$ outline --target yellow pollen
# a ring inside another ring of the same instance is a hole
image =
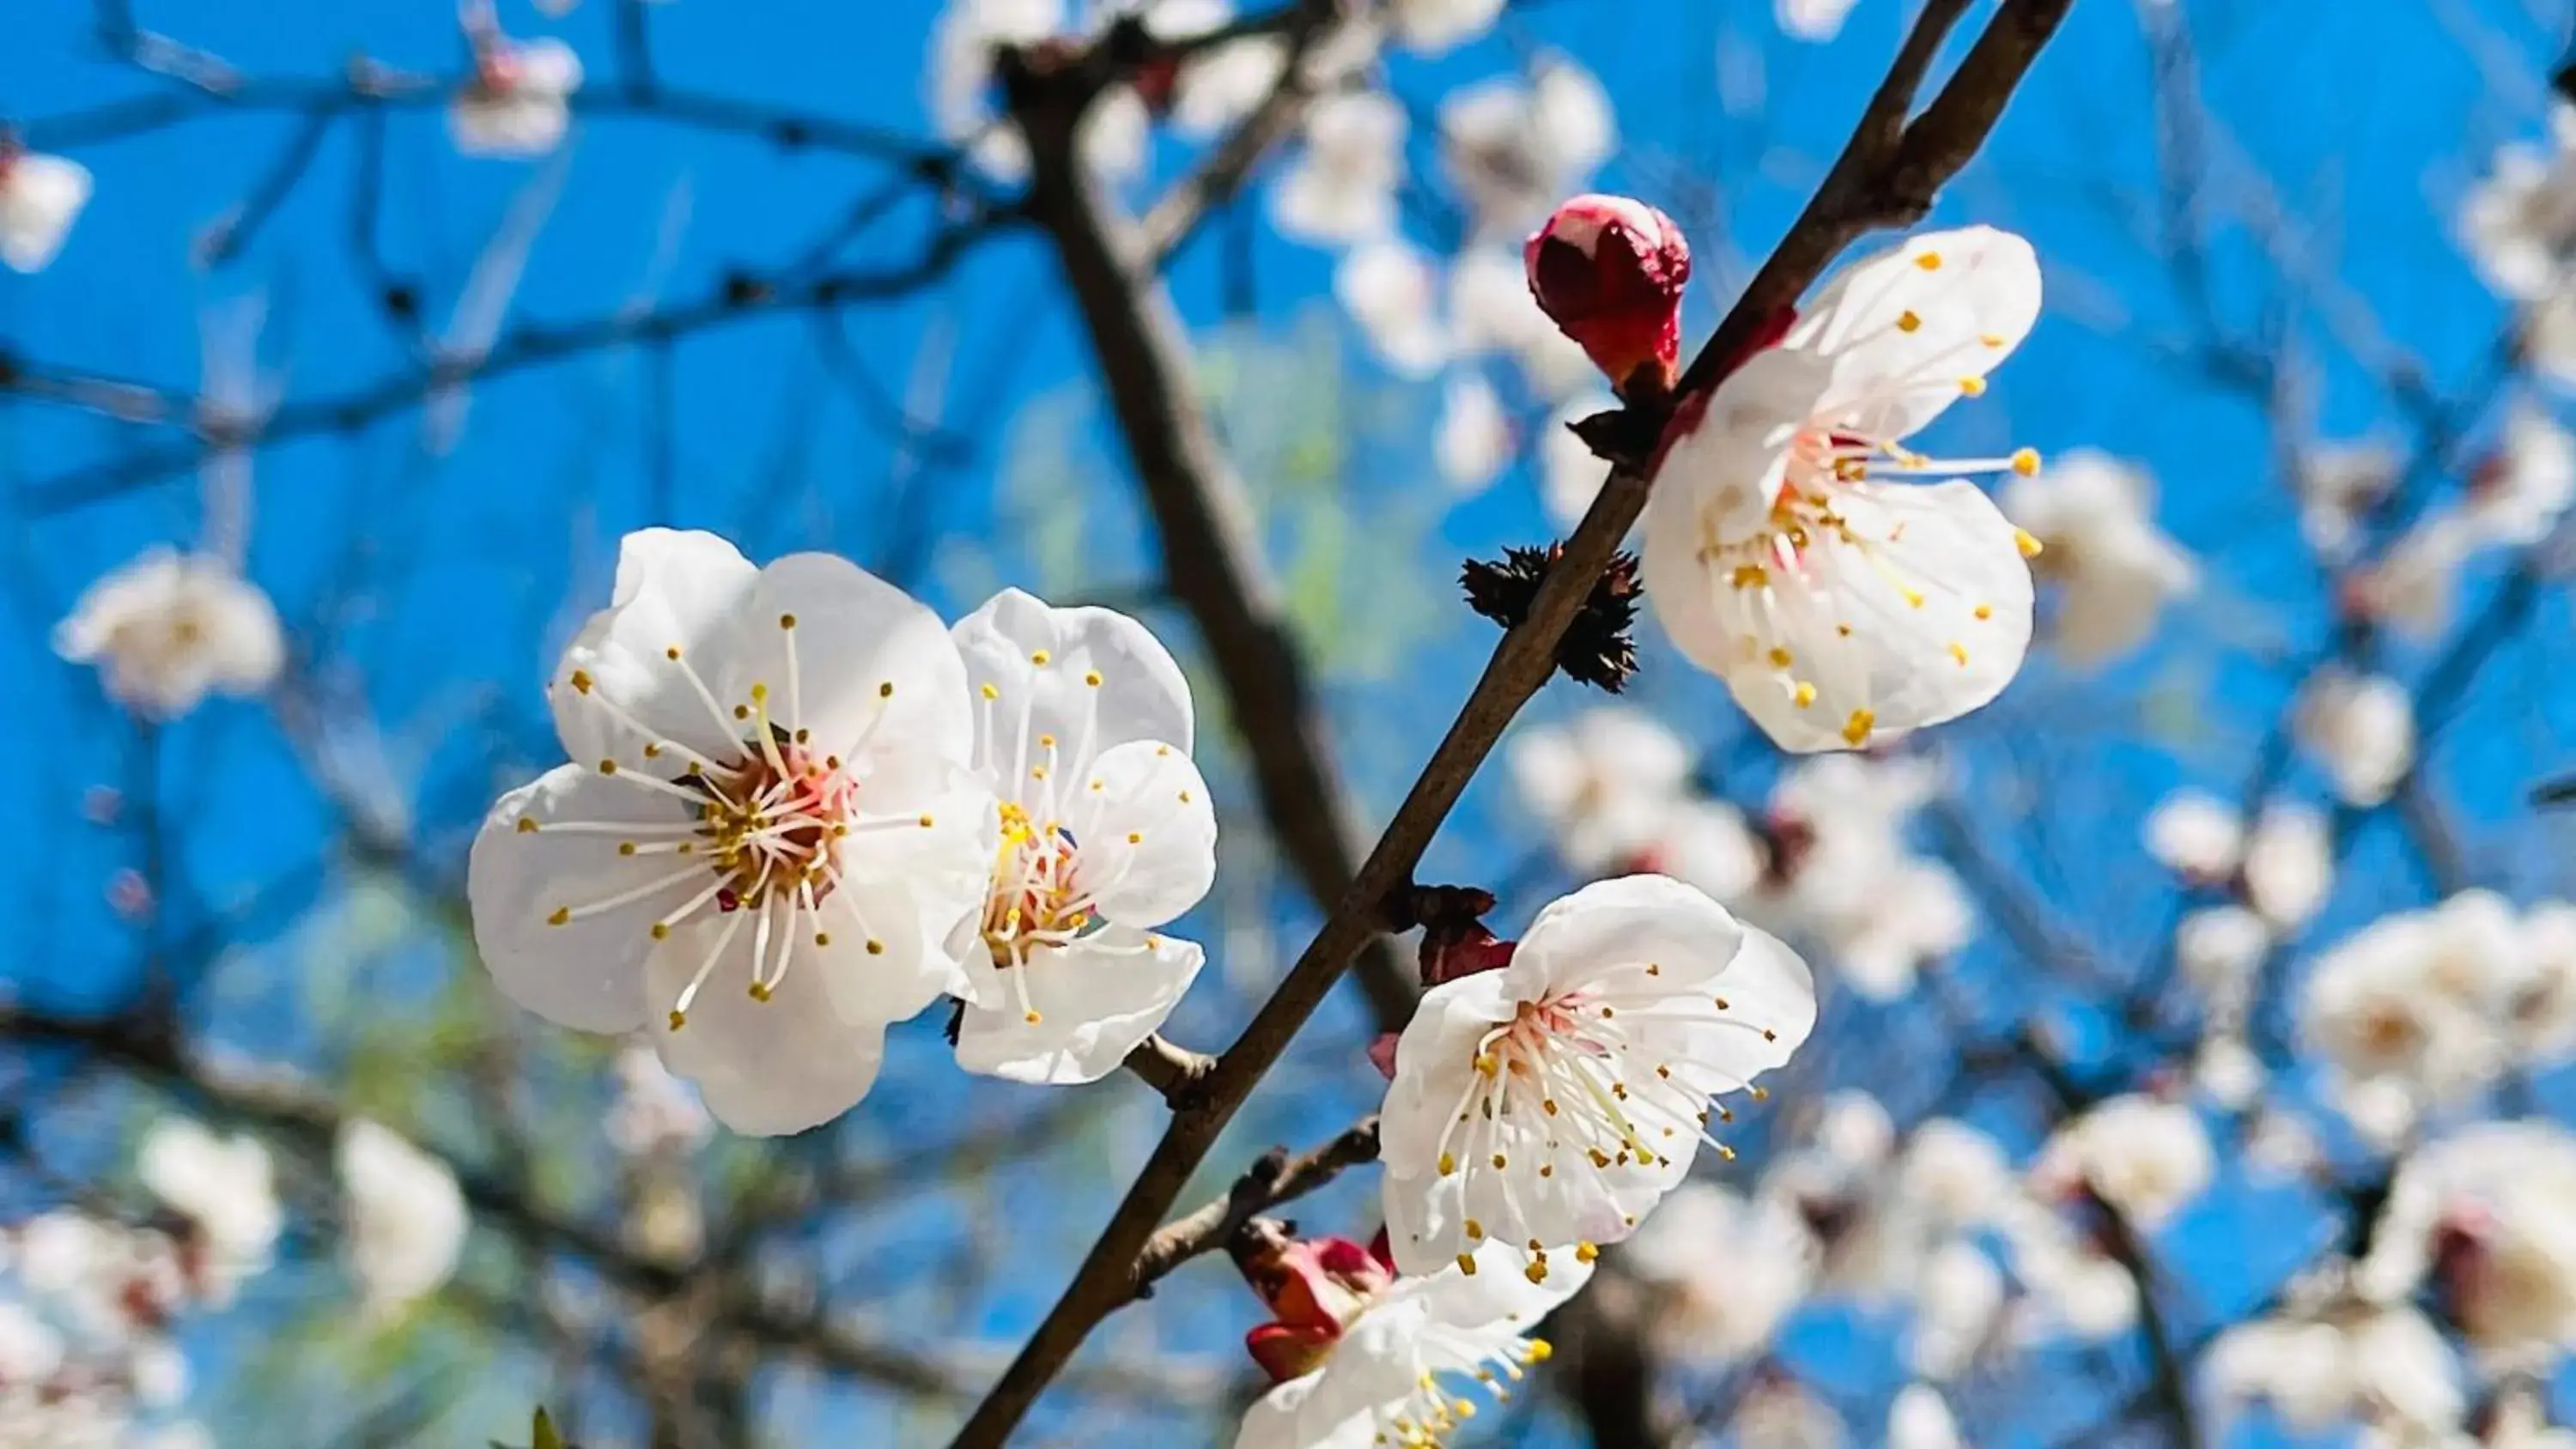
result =
[[[1543,1100],[1542,1105],[1544,1111],[1551,1116],[1559,1115],[1560,1107],[1557,1100],[1551,1097]]]
[[[1907,586],[1902,592],[1909,607],[1918,608],[1924,607],[1927,601],[1922,591]]]
[[[1036,1025],[1041,1023],[1043,1019],[1042,1014],[1033,1008],[1024,1013],[1024,1023],[1030,1025]]]
[[[1457,1418],[1462,1419],[1472,1418],[1476,1411],[1476,1406],[1470,1401],[1464,1398],[1459,1398],[1452,1401],[1451,1410]]]
[[[989,701],[998,699],[999,692],[996,686],[989,681],[981,685],[980,690],[982,697]]]
[[[866,952],[871,955],[882,955],[885,950],[884,943],[880,940],[872,938],[865,942]]]
[[[1464,1222],[1463,1226],[1465,1234],[1470,1241],[1480,1241],[1485,1235],[1484,1230],[1479,1220],[1472,1218],[1467,1218]]]
[[[935,822],[932,814],[925,812],[917,817],[917,823],[919,827],[924,829],[933,828]]]
[[[1544,1283],[1548,1271],[1544,1262],[1532,1261],[1524,1270],[1525,1277],[1534,1284]]]
[[[1775,667],[1783,669],[1790,668],[1794,661],[1793,655],[1788,649],[1774,646],[1769,652],[1768,658]]]
[[[1983,377],[1971,376],[1963,376],[1959,382],[1960,392],[1967,397],[1974,398],[1982,396],[1988,388]]]
[[[1183,790],[1178,793],[1178,800],[1182,803],[1189,803],[1193,800],[1192,792],[1187,790]]]
[[[2000,348],[2006,345],[2007,340],[2003,335],[1998,333],[1989,332],[1981,334],[1980,340],[1983,345],[1992,348]]]
[[[1850,637],[1853,632],[1853,626],[1847,622],[1837,624],[1837,632],[1839,637]]]
[[[2043,545],[2037,537],[2023,529],[2015,529],[2015,542],[2018,549],[2025,558],[2035,558],[2043,552]]]
[[[1043,749],[1054,748],[1057,744],[1057,738],[1050,733],[1040,735],[1038,741],[1039,747]]]
[[[518,833],[536,833],[540,828],[537,821],[532,818],[523,816],[516,823],[516,829]]]
[[[576,691],[585,695],[590,692],[593,684],[592,676],[586,671],[577,669],[570,675],[570,683]]]
[[[830,946],[831,938],[827,932],[817,932],[813,938],[814,943],[818,948]]]
[[[547,918],[548,925],[561,926],[568,923],[570,916],[569,907],[558,906]]]
[[[1476,1070],[1490,1078],[1496,1074],[1499,1069],[1499,1064],[1494,1056],[1489,1053],[1479,1053],[1474,1059],[1473,1063]]]
[[[1102,676],[1099,671],[1093,670],[1086,673],[1084,681],[1087,686],[1098,687],[1102,684]]]
[[[1578,1262],[1588,1264],[1596,1261],[1599,1255],[1599,1247],[1588,1241],[1581,1241],[1576,1244],[1575,1255]]]
[[[747,993],[754,1002],[767,1003],[773,998],[771,988],[765,983],[755,980],[748,985]]]
[[[791,630],[796,627],[797,620],[795,615],[791,613],[782,613],[779,617],[779,624],[782,629]]]
[[[1936,251],[1928,251],[1918,255],[1915,259],[1915,265],[1928,272],[1938,270],[1942,264],[1942,256]]]
[[[1052,661],[1050,651],[1043,649],[1032,651],[1030,657],[1032,664],[1043,667]]]
[[[666,659],[677,662],[682,656],[682,650],[678,645],[666,647]]]
[[[1993,612],[1991,605],[1979,604],[1973,609],[1973,616],[1978,620],[1983,621],[1991,619]]]
[[[1496,1152],[1492,1157],[1492,1164],[1497,1170],[1506,1168],[1508,1164],[1507,1155],[1501,1152]]]
[[[662,747],[657,743],[649,742],[644,745],[642,752],[646,759],[658,759],[663,752]]]
[[[752,710],[746,705],[736,705],[733,710],[734,717],[738,720],[748,719]]]
[[[1793,703],[1800,708],[1805,708],[1813,705],[1817,697],[1817,688],[1812,682],[1799,681],[1793,693]]]
[[[1747,564],[1736,567],[1731,576],[1732,585],[1738,589],[1764,586],[1767,582],[1767,572],[1761,565]]]
[[[1473,1276],[1477,1270],[1475,1262],[1472,1255],[1463,1252],[1457,1255],[1456,1261],[1463,1275]]]
[[[1757,1102],[1767,1101],[1770,1095],[1769,1088],[1762,1086],[1757,1085],[1749,1087],[1748,1092],[1752,1099]]]
[[[1900,314],[1896,322],[1897,327],[1901,332],[1910,333],[1918,331],[1922,324],[1922,319],[1914,311],[1906,310]]]
[[[657,921],[650,928],[650,934],[653,940],[666,940],[670,932],[669,926],[665,923]]]
[[[634,856],[639,848],[635,842],[628,841],[618,843],[618,853],[622,856]]]
[[[601,760],[597,767],[597,772],[603,775],[612,775],[616,773],[618,766],[614,758]]]
[[[885,681],[880,683],[879,694],[881,699],[890,698],[895,692],[895,684],[891,681]]]
[[[1552,1356],[1552,1345],[1546,1340],[1538,1338],[1530,1338],[1526,1344],[1527,1361],[1533,1363],[1544,1363]]]
[[[1439,1159],[1437,1165],[1437,1170],[1440,1175],[1452,1175],[1456,1169],[1456,1162],[1453,1154],[1444,1152]]]
[[[1047,778],[1047,770],[1043,765],[1031,767],[1031,778],[1042,781]]]
[[[765,683],[755,682],[750,686],[749,699],[755,703],[761,703],[766,701],[769,692]]]
[[[2024,447],[2015,451],[2010,458],[2010,466],[2015,473],[2025,477],[2035,475],[2041,468],[2041,459],[2039,454],[2034,448]]]
[[[686,1017],[684,1012],[677,1010],[673,1010],[668,1013],[668,1029],[674,1032],[678,1031],[685,1025]]]
[[[1874,724],[1874,713],[1865,709],[1855,709],[1847,720],[1842,733],[1847,742],[1856,748],[1868,741]]]
[[[1142,839],[1141,833],[1137,832],[1130,832],[1127,837],[1128,843],[1132,845],[1140,844]]]
[[[1958,641],[1951,641],[1947,651],[1959,667],[1966,667],[1969,661],[1968,652],[1964,644]]]

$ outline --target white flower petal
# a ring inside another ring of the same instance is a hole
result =
[[[656,947],[647,965],[647,999],[675,1002],[712,953],[724,956],[676,1031],[664,1020],[649,1029],[665,1065],[698,1085],[708,1111],[738,1133],[763,1136],[795,1133],[830,1120],[863,1098],[877,1075],[883,1056],[883,1026],[847,1024],[833,1007],[825,978],[831,971],[824,957],[844,958],[839,943],[827,954],[801,935],[785,943],[792,954],[786,975],[767,1001],[754,1000],[746,991],[751,928],[721,917],[697,916]]]
[[[35,153],[21,153],[0,164],[0,179],[0,261],[22,274],[43,270],[58,253],[72,224],[92,194],[93,180],[88,168],[66,158]]]
[[[1842,270],[1811,303],[1783,342],[1786,349],[1814,351],[1833,363],[1833,382],[1824,411],[1858,432],[1881,438],[1900,438],[1918,430],[2003,360],[2027,336],[2038,315],[2042,287],[2036,257],[2028,242],[2011,233],[1982,226],[1920,235]]]
[[[972,686],[992,686],[998,697],[980,706],[991,733],[984,761],[1015,780],[1044,758],[1036,740],[1053,734],[1069,752],[1097,751],[1138,740],[1160,741],[1188,753],[1194,742],[1193,708],[1186,677],[1169,652],[1145,625],[1124,614],[1100,607],[1055,608],[1023,591],[1006,588],[956,625],[952,633]],[[1083,755],[1072,753],[1066,769],[1078,769]]]
[[[735,647],[737,622],[759,573],[730,543],[710,533],[655,528],[632,532],[622,540],[611,606],[593,615],[569,647],[547,687],[559,737],[571,758],[586,762],[613,757],[632,760],[645,743],[673,742],[710,757],[733,752],[749,729],[725,720],[688,680],[692,671],[709,684],[714,663]]]
[[[815,748],[850,755],[865,739],[901,740],[964,765],[971,757],[973,726],[964,668],[947,630],[932,611],[892,585],[836,555],[807,553],[785,556],[762,569],[739,622],[736,647],[718,662],[722,675],[709,681],[720,702],[732,707],[751,703],[755,685],[766,687],[771,718],[790,729],[810,731]]]
[[[564,1026],[603,1033],[630,1030],[647,1017],[642,974],[656,916],[683,903],[700,885],[696,878],[649,891],[629,904],[551,924],[553,915],[616,897],[688,871],[669,856],[621,856],[614,834],[587,830],[546,831],[548,822],[680,826],[691,818],[686,803],[567,764],[500,798],[472,845],[468,889],[478,950],[502,990],[521,1005]],[[540,828],[520,829],[523,818]]]
[[[1094,761],[1084,796],[1094,806],[1070,812],[1076,823],[1077,885],[1093,894],[1097,910],[1105,919],[1138,928],[1160,925],[1186,912],[1203,897],[1214,881],[1216,822],[1205,784],[1193,762],[1180,749],[1139,740],[1110,750]]]
[[[1067,947],[1036,950],[1015,970],[1021,979],[987,995],[995,1004],[967,1006],[961,1019],[956,1047],[959,1064],[968,1070],[1032,1084],[1090,1083],[1116,1070],[1132,1049],[1162,1025],[1204,965],[1204,951],[1197,944],[1114,925]]]

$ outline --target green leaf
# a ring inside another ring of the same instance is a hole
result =
[[[532,1449],[566,1449],[565,1443],[554,1426],[547,1410],[541,1406],[534,1411],[532,1430]]]

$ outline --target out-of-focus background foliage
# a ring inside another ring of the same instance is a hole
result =
[[[540,685],[637,525],[714,528],[755,556],[829,548],[960,614],[1005,583],[1145,617],[1192,670],[1223,831],[1218,888],[1186,924],[1213,963],[1168,1032],[1211,1049],[1231,1039],[1320,918],[1272,846],[1191,620],[1175,607],[1079,322],[982,114],[982,46],[1098,24],[1045,3],[502,3],[504,31],[568,41],[587,72],[561,146],[533,158],[463,155],[442,109],[470,60],[455,16],[436,4],[24,2],[0,20],[0,116],[95,173],[95,194],[49,269],[0,275],[0,655],[13,783],[0,797],[7,908],[0,1444],[459,1445],[521,1441],[538,1402],[588,1446],[937,1443],[1051,1302],[1166,1117],[1135,1081],[1039,1091],[956,1071],[934,1012],[894,1032],[883,1082],[842,1121],[785,1142],[710,1132],[649,1062],[539,1023],[500,998],[475,960],[461,896],[465,844],[494,795],[557,761]],[[2480,1118],[2564,1116],[2570,828],[2525,795],[2575,758],[2558,513],[2574,488],[2561,253],[2576,234],[2548,85],[2571,21],[2559,0],[2085,0],[1934,221],[2020,230],[2041,254],[2049,303],[2031,343],[1927,442],[1953,455],[2040,447],[2062,492],[2013,504],[2050,543],[2041,644],[1998,704],[1868,759],[1794,768],[1653,634],[1618,721],[1558,681],[1435,844],[1422,878],[1491,887],[1503,933],[1582,878],[1650,864],[1694,879],[1807,948],[1828,1003],[1820,1032],[1688,1209],[1615,1273],[1674,1442],[1942,1444],[1942,1405],[1970,1443],[2531,1440],[2576,1327],[2576,1195],[2460,1189],[2487,1215],[2380,1222],[2394,1164]],[[1460,559],[1562,533],[1599,474],[1556,424],[1597,404],[1518,293],[1517,239],[1557,196],[1593,187],[1644,196],[1682,220],[1698,267],[1685,323],[1704,331],[1822,175],[1910,18],[1902,1],[1587,0],[1389,4],[1390,44],[1357,52],[1319,116],[1196,229],[1165,274],[1324,713],[1350,816],[1381,823],[1462,699],[1495,634],[1454,596]],[[118,705],[55,634],[90,584],[156,544],[228,558],[276,604],[285,656],[270,685],[153,723]],[[1024,1431],[1032,1443],[1228,1442],[1258,1305],[1213,1257],[1106,1325]],[[1346,988],[1272,1072],[1184,1202],[1204,1201],[1265,1146],[1316,1144],[1374,1106],[1370,1014]],[[1205,161],[1209,141],[1136,110],[1135,151],[1093,138],[1112,192],[1139,210]],[[1550,1388],[1478,1417],[1461,1442],[1582,1444],[1596,1406]],[[2436,1260],[2422,1285],[2347,1283],[2333,1265],[2411,1234]],[[1309,1229],[1368,1233],[1375,1180],[1361,1170],[1295,1210]],[[256,1153],[168,1135],[182,1117],[261,1142],[283,1215],[266,1218]],[[2365,926],[2478,888],[2462,905],[2336,956]],[[255,1261],[228,1275],[154,1245],[213,1238]],[[353,98],[357,58],[402,77],[382,105]],[[2368,1337],[2408,1300],[2438,1335]],[[1407,44],[1402,29],[1464,13],[1455,44]],[[2491,1327],[2509,1288],[2545,1326]],[[2339,537],[2333,480],[2365,487]],[[2241,873],[2228,834],[2262,817]]]

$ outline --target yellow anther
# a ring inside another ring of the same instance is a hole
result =
[[[1466,1218],[1463,1227],[1466,1237],[1471,1241],[1481,1241],[1485,1235],[1484,1230],[1479,1220],[1472,1218]]]
[[[1056,737],[1050,733],[1039,735],[1038,744],[1041,749],[1050,749],[1056,747],[1057,743]]]
[[[1459,1398],[1452,1401],[1450,1407],[1451,1411],[1457,1418],[1462,1419],[1472,1418],[1476,1412],[1476,1407],[1470,1400]]]
[[[658,759],[663,752],[662,746],[654,742],[648,742],[643,746],[642,753],[646,759]]]
[[[618,853],[622,856],[634,856],[638,850],[637,842],[627,841],[618,843]]]
[[[1507,1154],[1501,1152],[1497,1152],[1492,1155],[1491,1162],[1497,1170],[1507,1168],[1508,1162]]]
[[[1534,1284],[1544,1283],[1548,1273],[1547,1265],[1541,1261],[1533,1261],[1524,1268],[1524,1276]]]
[[[1795,705],[1800,708],[1806,708],[1813,705],[1817,697],[1817,688],[1812,682],[1800,681],[1795,687],[1792,698]]]
[[[593,687],[593,677],[585,670],[576,669],[570,676],[570,682],[575,691],[587,695]]]
[[[1178,800],[1182,803],[1191,803],[1193,799],[1193,793],[1187,790],[1178,791]]]
[[[828,947],[831,943],[831,938],[828,932],[817,932],[813,938],[814,945],[819,948]]]
[[[1992,605],[1980,604],[1975,606],[1972,612],[1974,618],[1980,621],[1990,620],[1993,614]]]
[[[1928,272],[1938,270],[1942,264],[1942,256],[1936,251],[1926,251],[1915,257],[1915,265]]]
[[[1030,657],[1032,664],[1043,667],[1052,661],[1050,651],[1043,649],[1032,651]]]
[[[769,692],[764,682],[754,682],[749,688],[749,699],[755,703],[761,703],[766,701]]]
[[[1774,646],[1768,653],[1769,660],[1776,668],[1787,669],[1794,663],[1794,656],[1787,648]]]
[[[1457,1256],[1456,1261],[1463,1275],[1472,1276],[1477,1272],[1476,1264],[1471,1254],[1461,1252]]]
[[[1866,709],[1857,709],[1851,712],[1842,731],[1843,738],[1854,747],[1862,746],[1869,738],[1874,725],[1874,713]]]
[[[559,906],[547,917],[547,924],[554,926],[561,926],[567,924],[570,918],[569,907]]]
[[[1033,1008],[1024,1013],[1024,1023],[1030,1025],[1036,1025],[1041,1023],[1043,1019],[1042,1014]]]
[[[1575,1256],[1578,1262],[1589,1264],[1597,1260],[1600,1251],[1594,1243],[1587,1241],[1579,1241],[1575,1249]]]
[[[518,833],[536,833],[540,828],[537,821],[532,818],[523,816],[518,819],[515,828]]]
[[[1140,832],[1130,832],[1127,836],[1127,842],[1131,845],[1141,844],[1142,836]]]
[[[1454,1155],[1447,1152],[1443,1152],[1437,1162],[1437,1170],[1439,1174],[1444,1176],[1453,1174],[1456,1170],[1456,1161]]]
[[[865,943],[865,951],[871,955],[882,955],[886,949],[884,943],[880,939],[870,938]]]
[[[936,819],[930,812],[924,812],[917,817],[917,825],[923,829],[933,828]]]
[[[895,691],[895,684],[891,681],[884,681],[880,683],[879,694],[880,699],[891,698]]]
[[[1951,641],[1947,647],[1947,651],[1957,665],[1964,668],[1969,664],[1968,652],[1963,643],[1958,641]]]
[[[617,762],[612,758],[601,759],[596,768],[598,773],[605,775],[614,775],[618,768]]]
[[[1902,595],[1909,607],[1920,609],[1925,606],[1927,601],[1925,594],[1920,590],[1905,586],[1902,590]]]
[[[768,984],[755,980],[748,985],[747,993],[754,1002],[767,1003],[772,999],[772,990]]]
[[[2015,542],[2018,549],[2025,558],[2035,558],[2043,552],[2043,545],[2037,537],[2023,529],[2015,529]]]
[[[733,710],[734,717],[738,720],[744,720],[749,718],[751,711],[747,705],[736,705]]]
[[[2034,475],[2041,469],[2041,457],[2035,448],[2023,447],[2015,451],[2010,458],[2010,466],[2015,473],[2025,477]]]
[[[1988,332],[1981,334],[1979,341],[1985,346],[1991,348],[2000,348],[2006,346],[2007,340],[2001,333]]]
[[[686,1019],[685,1013],[676,1009],[668,1012],[668,1029],[674,1032],[678,1031],[685,1025]]]
[[[1542,1107],[1546,1114],[1551,1116],[1560,1115],[1560,1106],[1556,1099],[1550,1097],[1542,1100]]]
[[[779,615],[779,624],[782,629],[792,629],[796,627],[797,621],[796,616],[792,612]]]
[[[1900,313],[1895,326],[1904,333],[1913,333],[1920,329],[1922,321],[1918,314],[1909,309]]]
[[[655,941],[667,939],[670,933],[670,928],[667,923],[655,921],[650,928],[650,935]]]
[[[999,693],[998,688],[989,681],[980,686],[980,692],[983,698],[989,701],[998,699]]]
[[[1745,564],[1735,568],[1731,576],[1732,585],[1738,589],[1761,587],[1767,585],[1767,571],[1759,564]]]
[[[1959,381],[1959,389],[1964,396],[1974,398],[1982,396],[1988,388],[1984,378],[1972,375],[1962,377]]]
[[[1499,1071],[1499,1061],[1490,1053],[1479,1053],[1474,1059],[1473,1063],[1476,1070],[1488,1077],[1494,1076]]]

